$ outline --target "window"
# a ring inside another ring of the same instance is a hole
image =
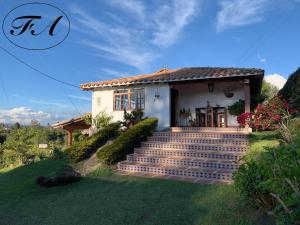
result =
[[[99,97],[95,98],[97,99],[97,106],[100,106],[101,104],[101,98]]]
[[[131,104],[130,105],[131,109],[144,109],[145,104],[145,100],[144,89],[133,89],[130,96],[131,101],[130,102]]]
[[[144,89],[133,89],[127,90],[129,89],[124,89],[122,90],[118,90],[114,91],[114,110],[118,111],[126,109],[127,110],[140,109],[144,109],[145,103],[145,98]]]

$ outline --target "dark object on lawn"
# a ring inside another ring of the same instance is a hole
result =
[[[80,180],[81,178],[80,174],[75,171],[74,171],[72,167],[65,167],[64,169],[55,176],[47,178],[49,177],[40,176],[36,178],[36,183],[40,185],[40,186],[47,187],[59,186],[71,184]]]

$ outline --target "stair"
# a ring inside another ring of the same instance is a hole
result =
[[[232,183],[232,173],[237,170],[239,166],[239,161],[248,149],[248,130],[241,128],[210,128],[188,127],[173,127],[169,132],[155,132],[152,137],[149,137],[147,142],[143,142],[139,148],[135,148],[133,154],[127,155],[127,160],[118,163],[118,172],[125,175],[133,175],[149,177],[156,177],[180,180],[185,180],[197,183]]]

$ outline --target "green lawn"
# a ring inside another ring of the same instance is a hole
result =
[[[279,137],[279,133],[275,131],[262,131],[258,132],[255,132],[251,133],[249,137],[250,145],[250,149],[247,154],[246,157],[250,158],[254,158],[258,156],[260,152],[265,151],[266,148],[270,148],[278,146],[280,144]]]
[[[60,187],[44,188],[38,186],[33,182],[38,175],[51,175],[66,163],[61,160],[52,161],[48,160],[32,165],[25,166],[10,170],[0,170],[0,225],[60,225],[64,224],[77,225],[182,225],[217,225],[224,224],[233,225],[272,224],[265,215],[247,207],[239,202],[239,197],[232,186],[218,185],[202,185],[183,182],[165,180],[118,176],[108,169],[100,169],[90,176],[75,184]]]

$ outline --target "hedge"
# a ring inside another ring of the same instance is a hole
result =
[[[97,151],[97,149],[106,143],[109,139],[114,137],[118,135],[119,130],[120,126],[120,123],[112,123],[107,127],[102,129],[95,134],[88,138],[84,140],[78,142],[73,145],[66,150],[68,155],[69,160],[72,162],[78,162],[82,160],[84,160],[90,157],[93,153]]]
[[[147,137],[150,136],[155,129],[158,121],[158,119],[154,118],[149,118],[139,122],[133,126],[123,133],[115,140],[113,144],[105,146],[101,150],[97,152],[97,156],[103,163],[107,165],[111,165],[125,159],[127,154],[133,153],[135,147],[140,146],[141,142],[147,140]]]

